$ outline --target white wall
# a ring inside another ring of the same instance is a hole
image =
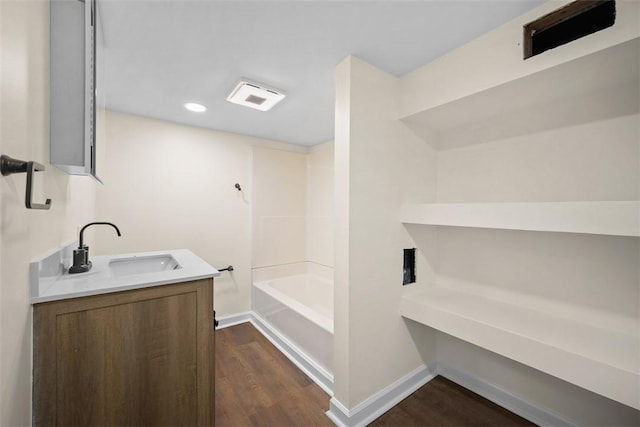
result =
[[[331,141],[311,147],[307,159],[307,174],[306,237],[306,257],[308,261],[331,267],[334,265],[333,248],[334,184],[334,142]]]
[[[23,426],[31,424],[32,321],[29,288],[28,265],[31,260],[76,238],[77,227],[93,219],[96,183],[89,177],[69,177],[48,163],[49,155],[49,1],[1,1],[0,7],[0,152],[19,159],[36,161],[45,165],[47,171],[36,173],[34,201],[41,202],[47,197],[52,199],[52,207],[49,211],[27,210],[24,205],[25,175],[21,174],[0,178],[0,426]]]
[[[442,202],[513,202],[635,200],[640,193],[640,181],[638,177],[640,154],[638,143],[640,136],[640,115],[631,115],[510,138],[441,151],[438,155],[437,201]]]
[[[250,310],[250,276],[252,246],[251,227],[251,202],[255,193],[252,178],[252,160],[254,146],[282,148],[296,150],[301,148],[259,139],[107,111],[105,115],[103,149],[98,153],[105,157],[100,174],[105,184],[99,188],[97,196],[96,219],[111,221],[120,227],[122,235],[119,239],[109,227],[96,227],[94,239],[88,241],[92,253],[101,254],[159,250],[166,248],[188,248],[213,266],[222,268],[232,264],[235,269],[232,274],[224,272],[215,281],[215,308],[218,315],[233,314]],[[300,154],[268,149],[274,152],[295,156]],[[233,186],[237,183],[241,184],[242,192],[237,191]],[[304,179],[304,161],[302,161],[302,176]],[[304,204],[304,193],[299,196]]]
[[[402,278],[403,248],[413,247],[414,243],[398,219],[399,208],[405,202],[418,199],[431,200],[435,199],[435,167],[433,150],[398,121],[398,79],[354,57],[349,57],[339,64],[336,74],[335,189],[335,241],[334,328],[335,332],[334,369],[334,397],[348,410],[435,357],[433,332],[417,328],[397,315],[397,307],[403,293]],[[429,267],[420,260],[418,277],[422,284],[429,282]]]

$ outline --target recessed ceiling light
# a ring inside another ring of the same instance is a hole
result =
[[[204,105],[196,103],[187,103],[183,106],[185,106],[185,108],[193,112],[202,112],[206,111],[207,108]]]
[[[277,90],[264,87],[262,85],[245,81],[240,81],[231,92],[227,99],[230,102],[256,109],[263,111],[267,111],[283,99],[284,99],[285,95]]]

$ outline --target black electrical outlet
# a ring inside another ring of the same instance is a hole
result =
[[[415,283],[416,279],[415,266],[415,255],[416,249],[412,248],[410,249],[403,249],[403,286],[411,283]]]

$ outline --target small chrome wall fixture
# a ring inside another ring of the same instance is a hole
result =
[[[42,165],[33,161],[25,161],[12,158],[6,155],[0,155],[0,171],[3,176],[10,175],[16,173],[27,173],[25,199],[25,205],[27,209],[35,209],[48,210],[51,206],[51,199],[47,198],[44,204],[32,202],[32,198],[33,176],[35,172],[44,171],[45,167]]]

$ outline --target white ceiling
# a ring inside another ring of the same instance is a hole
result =
[[[98,52],[101,60],[99,81],[109,109],[171,121],[302,145],[313,145],[333,139],[334,127],[334,72],[336,65],[348,55],[352,54],[396,76],[402,75],[539,5],[543,0],[319,1],[244,1],[162,0],[148,1],[98,0],[102,27],[101,41]],[[226,102],[226,96],[241,76],[286,92],[287,98],[269,112],[262,112]],[[183,106],[185,102],[199,102],[209,107],[205,113],[188,112]]]

